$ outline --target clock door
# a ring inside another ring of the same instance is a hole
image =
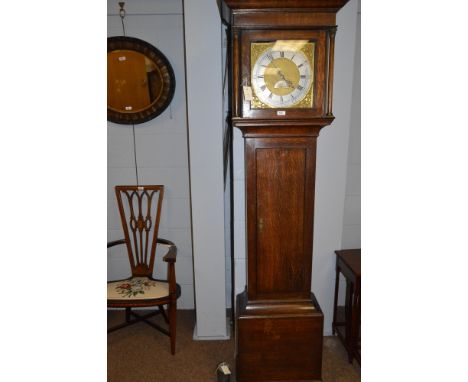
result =
[[[249,299],[309,298],[310,294],[312,251],[312,232],[313,196],[315,172],[315,157],[316,137],[282,138],[246,138],[247,194],[247,201],[248,209],[247,213],[249,253],[248,263],[249,281]]]

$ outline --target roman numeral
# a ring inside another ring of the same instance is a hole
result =
[[[304,79],[308,76],[304,75],[301,75],[300,78],[302,79]]]
[[[303,64],[302,62],[299,66],[298,64],[298,68],[302,67],[303,66],[305,62]]]
[[[271,61],[273,61],[274,58],[273,57],[271,52],[267,53],[266,57]]]
[[[273,95],[273,93],[270,93],[268,97],[268,98],[272,99]]]
[[[300,85],[298,85],[297,88],[298,90],[302,91],[304,88]]]
[[[259,88],[263,91],[266,89],[266,85],[264,85]]]
[[[281,96],[280,99],[281,103],[283,103],[283,96]]]
[[[280,53],[280,57],[283,58],[284,58],[284,51],[281,51]]]

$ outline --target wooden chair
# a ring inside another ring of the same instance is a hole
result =
[[[131,268],[131,277],[126,279],[108,282],[107,287],[107,306],[114,308],[126,308],[125,322],[108,329],[108,333],[142,321],[170,337],[171,353],[175,355],[176,327],[176,316],[177,300],[180,296],[181,292],[180,286],[176,283],[175,267],[177,248],[171,241],[157,238],[164,190],[164,186],[116,186],[115,190],[125,239],[107,243],[108,248],[125,243]],[[159,280],[153,278],[154,265],[157,248],[166,247],[167,251],[163,259],[167,264],[167,280]],[[149,318],[161,314],[168,325],[168,330],[148,320]],[[146,314],[139,314],[131,309],[137,307],[157,307],[157,310]],[[168,305],[168,315],[167,315],[163,305]]]

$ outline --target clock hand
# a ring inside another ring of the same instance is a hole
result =
[[[273,66],[277,69],[277,73],[283,81],[285,81],[288,85],[290,87],[294,89],[295,88],[290,80],[286,79],[284,75],[278,67],[272,62]]]
[[[294,88],[294,86],[293,86],[291,81],[287,80],[284,75],[279,68],[275,67],[277,70],[277,74],[281,79],[287,83],[288,87]]]
[[[277,69],[277,73],[280,77],[281,79],[287,83],[288,87],[295,89],[295,86],[293,86],[292,82],[286,79],[284,75],[279,68],[275,65],[274,61],[271,61],[271,64]]]
[[[295,88],[290,80],[287,80],[284,75],[279,69],[278,72],[278,73],[282,80],[286,82],[288,85],[290,87],[294,89]]]

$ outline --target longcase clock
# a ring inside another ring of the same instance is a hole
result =
[[[334,53],[334,40],[336,29],[336,13],[348,0],[262,0],[224,0],[221,5],[223,20],[229,25],[231,69],[231,124],[242,131],[245,142],[246,221],[247,239],[247,285],[245,291],[237,296],[236,315],[236,373],[238,382],[273,381],[321,381],[323,314],[311,288],[316,150],[317,139],[321,129],[333,121],[332,105]]]

